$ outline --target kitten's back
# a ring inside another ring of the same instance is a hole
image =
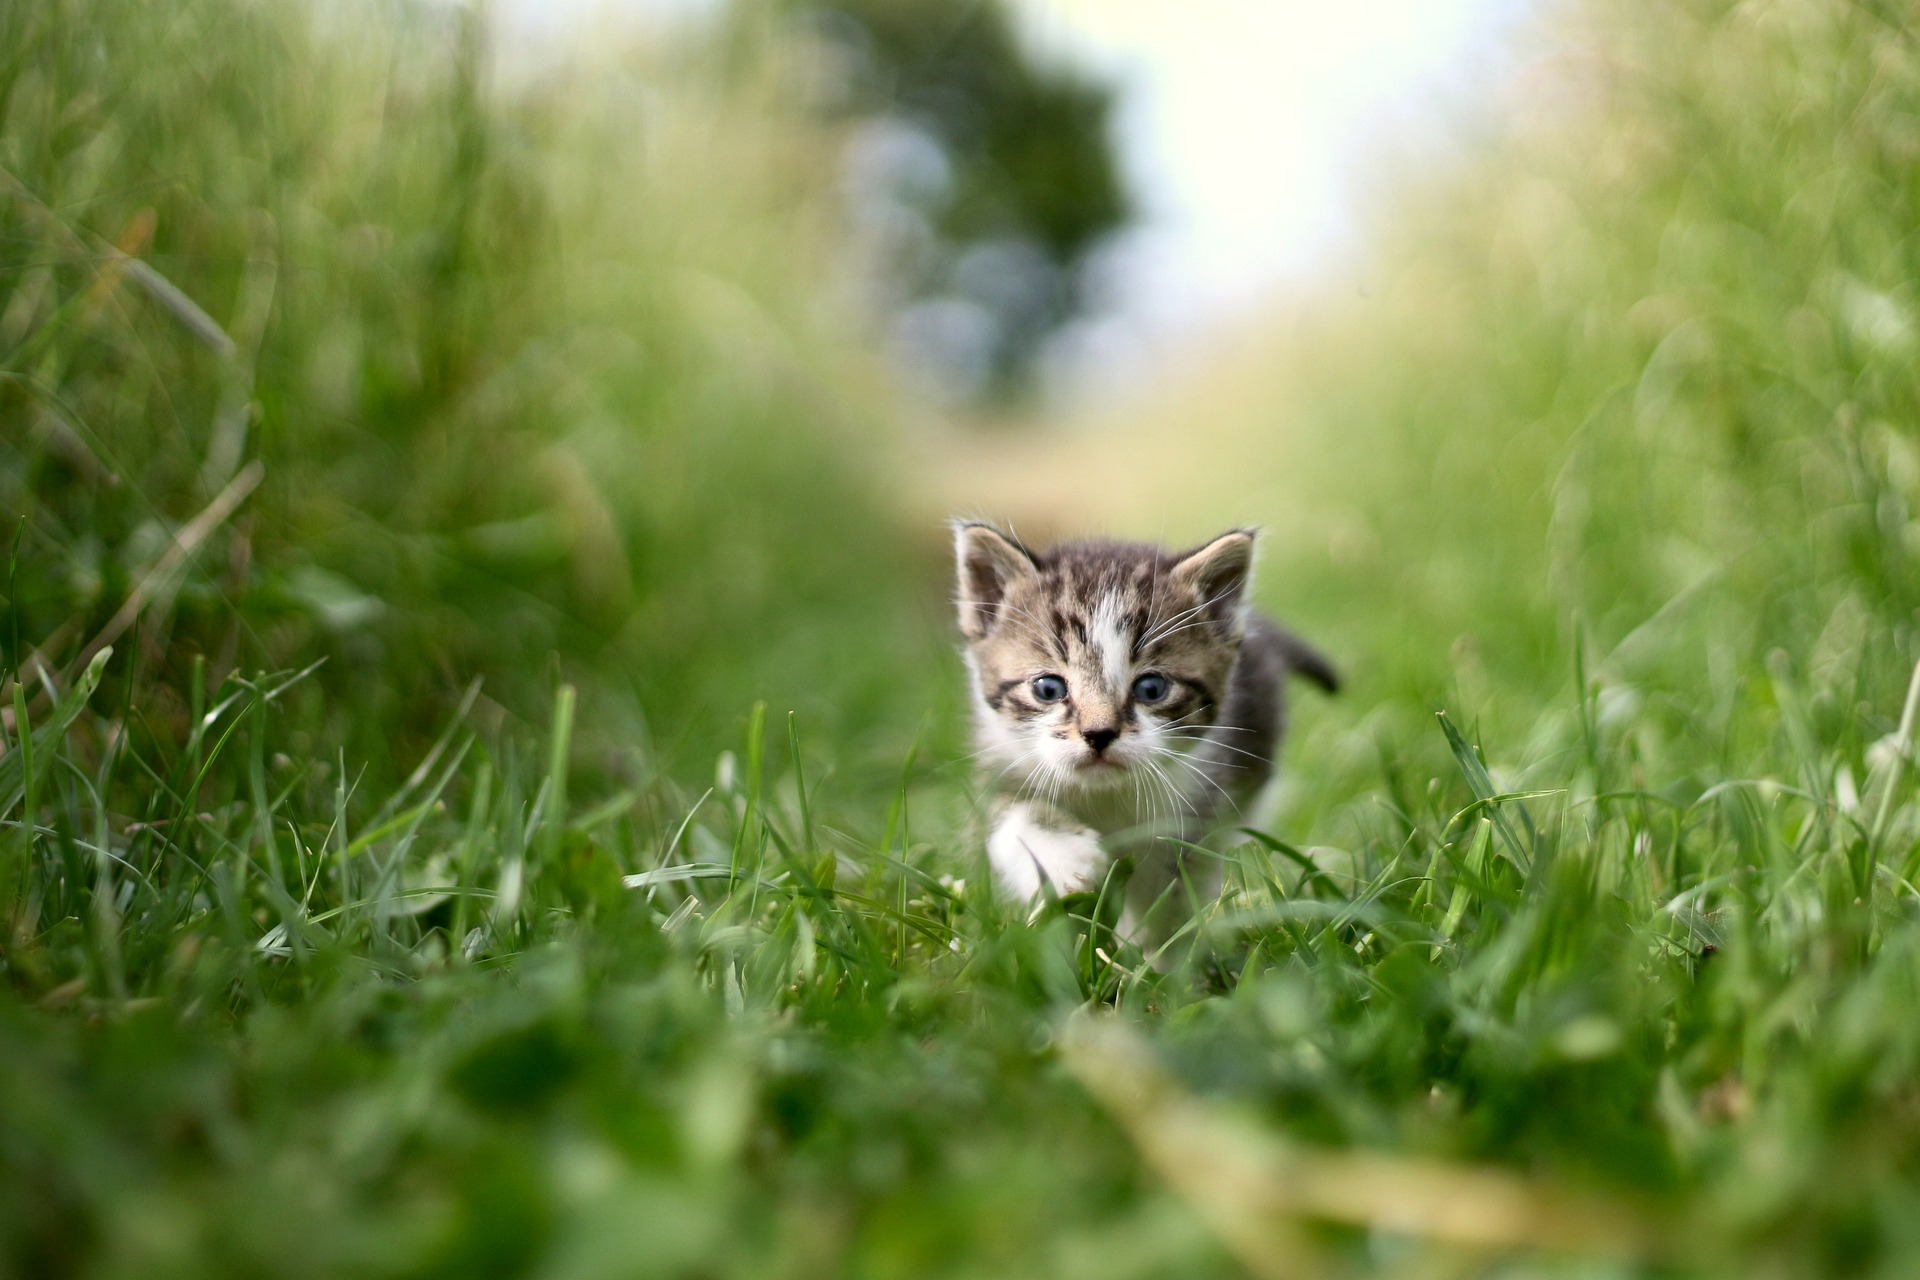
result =
[[[1297,674],[1330,693],[1338,692],[1340,677],[1330,661],[1302,639],[1260,614],[1250,613],[1234,674],[1216,731],[1220,747],[1214,754],[1211,777],[1242,805],[1272,777],[1275,756],[1287,725],[1287,681]]]

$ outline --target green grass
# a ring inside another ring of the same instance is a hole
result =
[[[830,297],[830,141],[787,116],[792,50],[752,42],[669,57],[609,51],[527,85],[491,72],[480,28],[437,8],[59,2],[0,14],[0,488],[10,523],[0,853],[0,1275],[561,1276],[1904,1275],[1920,1247],[1920,812],[1914,774],[1916,391],[1911,374],[1920,52],[1899,11],[1833,3],[1591,9],[1580,100],[1537,110],[1451,172],[1397,180],[1420,217],[1383,226],[1366,297],[1319,307],[1241,431],[1212,434],[1224,488],[1274,526],[1264,587],[1354,670],[1348,697],[1304,712],[1273,831],[1233,840],[1228,892],[1163,975],[1107,934],[1084,899],[1021,920],[991,901],[971,840],[939,545],[890,506],[885,391]]]

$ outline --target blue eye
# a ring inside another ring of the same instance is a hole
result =
[[[1064,699],[1068,692],[1066,682],[1058,675],[1042,675],[1032,680],[1031,689],[1036,700],[1044,704],[1058,702]]]
[[[1164,675],[1148,674],[1140,677],[1134,682],[1132,690],[1133,696],[1138,702],[1145,704],[1159,703],[1170,693],[1170,682]]]

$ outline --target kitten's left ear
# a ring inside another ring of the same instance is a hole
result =
[[[1171,570],[1172,579],[1189,585],[1201,599],[1207,613],[1233,633],[1239,633],[1244,617],[1244,599],[1253,564],[1255,540],[1252,530],[1234,530],[1223,534],[1181,558]]]

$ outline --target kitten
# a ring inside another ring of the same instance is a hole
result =
[[[998,888],[1012,900],[1036,901],[1047,884],[1057,895],[1096,890],[1117,861],[1129,861],[1121,934],[1148,949],[1165,941],[1197,904],[1219,892],[1219,861],[1181,848],[1248,803],[1271,776],[1285,723],[1284,680],[1297,672],[1330,693],[1339,685],[1329,660],[1244,604],[1255,546],[1252,532],[1235,530],[1178,556],[1147,545],[1100,541],[1065,543],[1039,553],[985,523],[956,523],[960,627],[975,698],[977,756],[994,797],[987,851]]]

